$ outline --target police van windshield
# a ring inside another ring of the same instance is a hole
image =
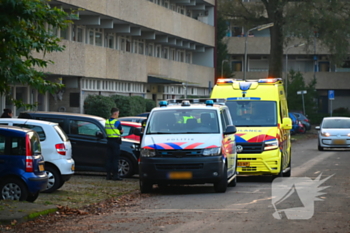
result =
[[[146,130],[146,134],[188,134],[197,133],[206,134],[219,133],[219,124],[218,120],[217,111],[212,109],[170,109],[168,110],[160,111],[156,111],[152,114],[150,119]]]
[[[277,113],[276,102],[272,101],[227,101],[226,104],[229,108],[232,119],[235,126],[277,126]]]

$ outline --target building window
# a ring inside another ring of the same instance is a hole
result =
[[[70,107],[79,107],[80,105],[80,93],[70,93],[70,100],[69,98],[70,103]]]
[[[68,33],[69,27],[65,28],[60,30],[60,38],[68,40],[69,38],[68,37]]]
[[[98,46],[103,46],[102,32],[100,30],[102,29],[98,30],[98,28],[95,33],[95,45]]]
[[[178,61],[183,62],[184,62],[184,52],[182,51],[178,51],[178,56],[177,54],[178,60]]]
[[[147,50],[146,53],[148,56],[153,56],[153,48],[154,48],[153,44],[147,44],[146,49]]]
[[[144,42],[143,41],[139,41],[138,44],[138,53],[140,54],[144,54]]]
[[[130,52],[131,52],[132,47],[130,38],[126,38],[125,42],[126,40],[125,45],[125,51]]]
[[[167,59],[168,59],[169,48],[166,47],[162,49],[162,58]]]
[[[94,31],[93,30],[89,30],[88,34],[89,32],[89,38],[88,36],[89,42],[88,43],[92,45],[94,45]]]
[[[191,52],[187,52],[186,54],[186,58],[185,62],[188,63],[192,63],[192,53]]]
[[[162,46],[158,45],[156,47],[156,57],[159,57],[160,59],[161,55],[161,47]]]
[[[121,37],[120,42],[121,40],[120,46],[120,50],[125,51],[125,46],[126,42],[125,44],[125,38],[123,37]]]
[[[170,59],[176,61],[176,53],[175,49],[170,49]]]

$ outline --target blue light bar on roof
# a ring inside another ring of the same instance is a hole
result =
[[[273,83],[282,82],[282,79],[280,78],[269,78],[265,79],[260,79],[259,78],[258,83]]]
[[[212,100],[206,100],[205,102],[206,106],[213,106],[214,105],[214,101]]]
[[[168,104],[168,102],[166,101],[160,101],[159,104],[160,107],[166,107]]]
[[[218,79],[217,82],[217,84],[223,84],[232,83],[236,80],[232,79]]]
[[[231,97],[226,99],[229,101],[232,100],[261,100],[261,98],[259,97]]]

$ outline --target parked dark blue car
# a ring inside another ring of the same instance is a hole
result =
[[[37,198],[40,191],[45,190],[47,186],[48,177],[44,169],[44,160],[41,152],[40,139],[37,133],[32,130],[23,128],[8,126],[0,126],[0,200],[7,199],[13,200],[34,202]]]
[[[289,112],[289,118],[291,118],[292,122],[292,130],[291,128],[290,132],[292,135],[298,133],[304,133],[306,132],[305,128],[302,124],[297,118],[294,114]]]

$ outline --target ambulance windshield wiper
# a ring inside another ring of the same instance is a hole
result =
[[[173,132],[167,131],[165,132],[152,132],[147,134],[183,134],[183,132]]]

